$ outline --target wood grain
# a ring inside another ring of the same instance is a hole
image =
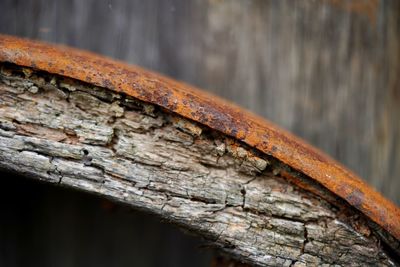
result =
[[[393,246],[381,237],[369,220],[349,205],[343,206],[338,198],[332,203],[324,199],[334,198],[330,192],[322,190],[316,195],[289,183],[280,173],[287,172],[299,175],[288,167],[223,135],[173,114],[158,109],[128,96],[61,77],[3,68],[0,77],[0,168],[20,173],[32,178],[70,187],[100,195],[159,216],[205,238],[214,246],[241,261],[257,266],[351,265],[356,266],[373,265],[396,266],[389,253],[396,253],[397,242],[391,252],[385,244]]]
[[[120,0],[100,1],[23,1],[1,0],[0,32],[71,45],[114,57],[152,69],[209,90],[244,106],[288,129],[325,151],[355,171],[390,199],[399,205],[400,171],[400,124],[398,118],[400,113],[399,68],[400,49],[399,2],[390,0],[374,1],[175,1],[126,1]]]
[[[394,202],[400,205],[400,120],[400,62],[400,4],[397,0],[355,1],[323,1],[257,0],[251,1],[227,0],[107,0],[55,0],[0,0],[0,32],[74,46],[117,58],[152,69],[209,90],[244,106],[290,130],[331,155],[357,173]],[[369,9],[355,9],[346,4],[356,2],[373,3]],[[65,247],[63,261],[66,265],[69,259],[77,255],[73,249]],[[81,219],[90,217],[90,208],[79,215]],[[73,242],[77,248],[83,237],[79,236]],[[16,247],[9,255],[20,255]],[[92,262],[100,267],[104,261]],[[72,203],[67,195],[64,203]],[[235,73],[234,80],[227,73]],[[166,249],[156,247],[160,253]],[[77,201],[76,209],[82,206]],[[110,265],[117,262],[110,259]]]

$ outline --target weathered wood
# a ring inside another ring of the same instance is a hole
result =
[[[104,1],[2,0],[0,11],[0,32],[82,48],[148,68],[208,90],[233,101],[275,122],[318,147],[353,170],[391,200],[400,205],[400,137],[400,93],[399,89],[400,53],[400,2],[396,0],[325,0],[319,1],[297,0],[261,0],[243,1],[193,0],[189,1],[175,0],[112,0]]]
[[[300,175],[272,158],[252,150],[244,145],[202,126],[127,96],[65,78],[4,65],[2,69],[0,89],[0,166],[39,179],[102,195],[157,215],[202,236],[227,253],[242,261],[261,266],[320,264],[335,265],[395,265],[389,254],[397,252],[382,245],[397,246],[396,241],[384,239],[382,230],[367,220],[363,215],[347,206],[328,192],[315,185],[316,194],[301,189],[289,183],[281,174]]]
[[[350,204],[382,227],[396,238],[400,240],[400,209],[373,189],[359,177],[328,156],[272,123],[212,95],[207,94],[189,85],[174,81],[160,75],[143,70],[136,66],[130,66],[117,61],[71,48],[50,45],[40,42],[25,40],[9,36],[0,36],[0,60],[75,79],[80,81],[107,88],[117,93],[123,93],[141,100],[155,105],[236,139],[263,153],[279,160],[307,176]],[[296,178],[290,180],[297,182]]]

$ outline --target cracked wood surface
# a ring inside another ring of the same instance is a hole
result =
[[[289,183],[287,179],[297,175],[293,170],[272,158],[261,154],[227,137],[158,108],[136,100],[128,96],[60,77],[34,72],[30,69],[21,69],[4,64],[1,75],[0,93],[0,167],[18,172],[34,178],[71,187],[101,195],[160,216],[165,219],[201,236],[236,259],[259,266],[345,265],[380,265],[385,266],[396,265],[390,255],[394,255],[398,243],[358,212],[317,186],[313,186],[315,194],[299,188]],[[393,248],[390,253],[386,245]]]
[[[398,239],[400,239],[400,209],[393,203],[384,197],[367,184],[359,177],[328,156],[297,137],[266,120],[210,94],[190,86],[142,69],[136,66],[132,66],[83,51],[71,48],[51,45],[35,41],[25,40],[9,36],[0,37],[0,61],[7,62],[60,75],[109,89],[117,93],[121,93],[155,105],[236,139],[266,154],[274,157],[309,177],[349,203]]]

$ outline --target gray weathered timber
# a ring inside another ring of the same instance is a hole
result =
[[[280,168],[287,168],[233,140],[184,119],[123,95],[60,77],[26,71],[21,72],[5,64],[0,75],[0,167],[38,179],[101,195],[160,216],[165,219],[203,237],[225,252],[242,261],[261,266],[278,266],[329,265],[356,266],[375,265],[390,266],[395,264],[390,258],[367,222],[354,211],[354,216],[344,219],[335,205],[290,184],[279,175]]]
[[[400,1],[396,0],[216,0],[54,0],[0,0],[0,32],[78,47],[143,66],[208,90],[233,101],[273,121],[325,151],[357,173],[384,195],[400,205],[400,99],[399,73],[400,69]]]

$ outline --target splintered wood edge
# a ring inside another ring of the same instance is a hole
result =
[[[305,264],[340,263],[345,265],[355,262],[360,265],[373,262],[388,265],[394,264],[389,258],[398,252],[398,243],[378,226],[345,202],[308,177],[268,155],[197,122],[188,120],[177,114],[129,96],[77,80],[7,63],[1,65],[0,85],[2,105],[0,109],[0,166],[47,181],[57,183],[104,196],[159,215],[163,218],[200,233],[226,252],[242,261],[262,266],[267,264],[300,266]],[[166,161],[164,157],[170,158],[171,150],[175,157]]]
[[[303,141],[266,120],[236,106],[226,101],[183,83],[179,82],[140,68],[87,52],[62,46],[51,45],[36,41],[27,40],[0,34],[0,61],[13,63],[61,75],[107,88],[116,92],[122,92],[138,99],[161,107],[232,137],[266,154],[271,155],[319,183],[349,203],[398,239],[400,239],[400,210],[397,206],[377,192],[358,177],[328,156]]]
[[[324,154],[297,138],[267,121],[214,96],[208,94],[190,86],[142,69],[86,52],[79,50],[1,35],[0,40],[0,61],[9,62],[23,66],[27,66],[83,81],[110,89],[118,92],[122,92],[146,102],[152,103],[233,137],[267,154],[271,155],[318,182],[362,212],[398,239],[400,239],[400,212],[399,208],[366,184],[358,177]]]

